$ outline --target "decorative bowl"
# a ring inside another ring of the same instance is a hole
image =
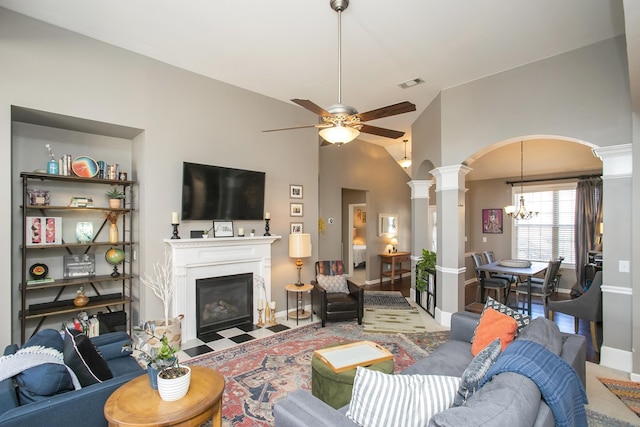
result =
[[[527,268],[531,266],[531,262],[527,260],[521,260],[513,259],[511,260],[503,260],[499,261],[499,265],[506,267],[519,268]]]

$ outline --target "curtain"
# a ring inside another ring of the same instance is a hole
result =
[[[599,243],[597,239],[598,226],[602,221],[602,180],[599,176],[598,177],[582,178],[578,180],[576,192],[575,227],[575,260],[576,276],[577,280],[572,289],[582,294],[585,284],[585,270],[584,266],[588,263],[588,252],[594,249]]]

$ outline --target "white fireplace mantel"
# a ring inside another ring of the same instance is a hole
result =
[[[271,245],[282,236],[257,236],[251,237],[184,239],[167,239],[163,241],[171,247],[173,279],[175,290],[170,309],[170,316],[175,317],[184,313],[182,325],[182,343],[197,338],[196,321],[196,293],[195,288],[197,279],[245,273],[253,273],[254,277],[258,276],[263,277],[266,295],[261,295],[262,291],[258,288],[254,288],[253,299],[253,306],[257,307],[258,299],[263,297],[267,301],[271,301]],[[254,322],[257,322],[257,313],[254,309]]]

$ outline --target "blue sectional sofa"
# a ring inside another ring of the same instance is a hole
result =
[[[125,332],[111,332],[90,339],[108,365],[111,378],[74,390],[70,375],[64,376],[65,365],[54,365],[50,363],[30,369],[41,369],[37,373],[32,373],[31,378],[23,379],[22,375],[30,376],[28,371],[0,381],[0,427],[38,427],[42,426],[55,427],[93,427],[108,426],[103,411],[104,405],[109,396],[119,387],[128,381],[145,373],[130,353],[122,350],[122,345],[131,340]],[[37,395],[32,386],[30,391],[24,390],[26,381],[32,383],[40,380],[37,390],[46,390],[58,387],[65,390],[56,394],[48,395]],[[14,344],[6,347],[4,356],[15,354],[20,348]],[[55,333],[61,339],[59,331],[47,330],[38,333],[55,339]],[[22,347],[27,347],[31,339]],[[61,376],[59,367],[63,370]]]

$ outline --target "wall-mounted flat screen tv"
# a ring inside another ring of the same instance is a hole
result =
[[[208,165],[183,162],[182,216],[182,220],[212,220],[216,219],[229,220],[262,220],[264,210],[265,176],[264,172],[237,169]]]

